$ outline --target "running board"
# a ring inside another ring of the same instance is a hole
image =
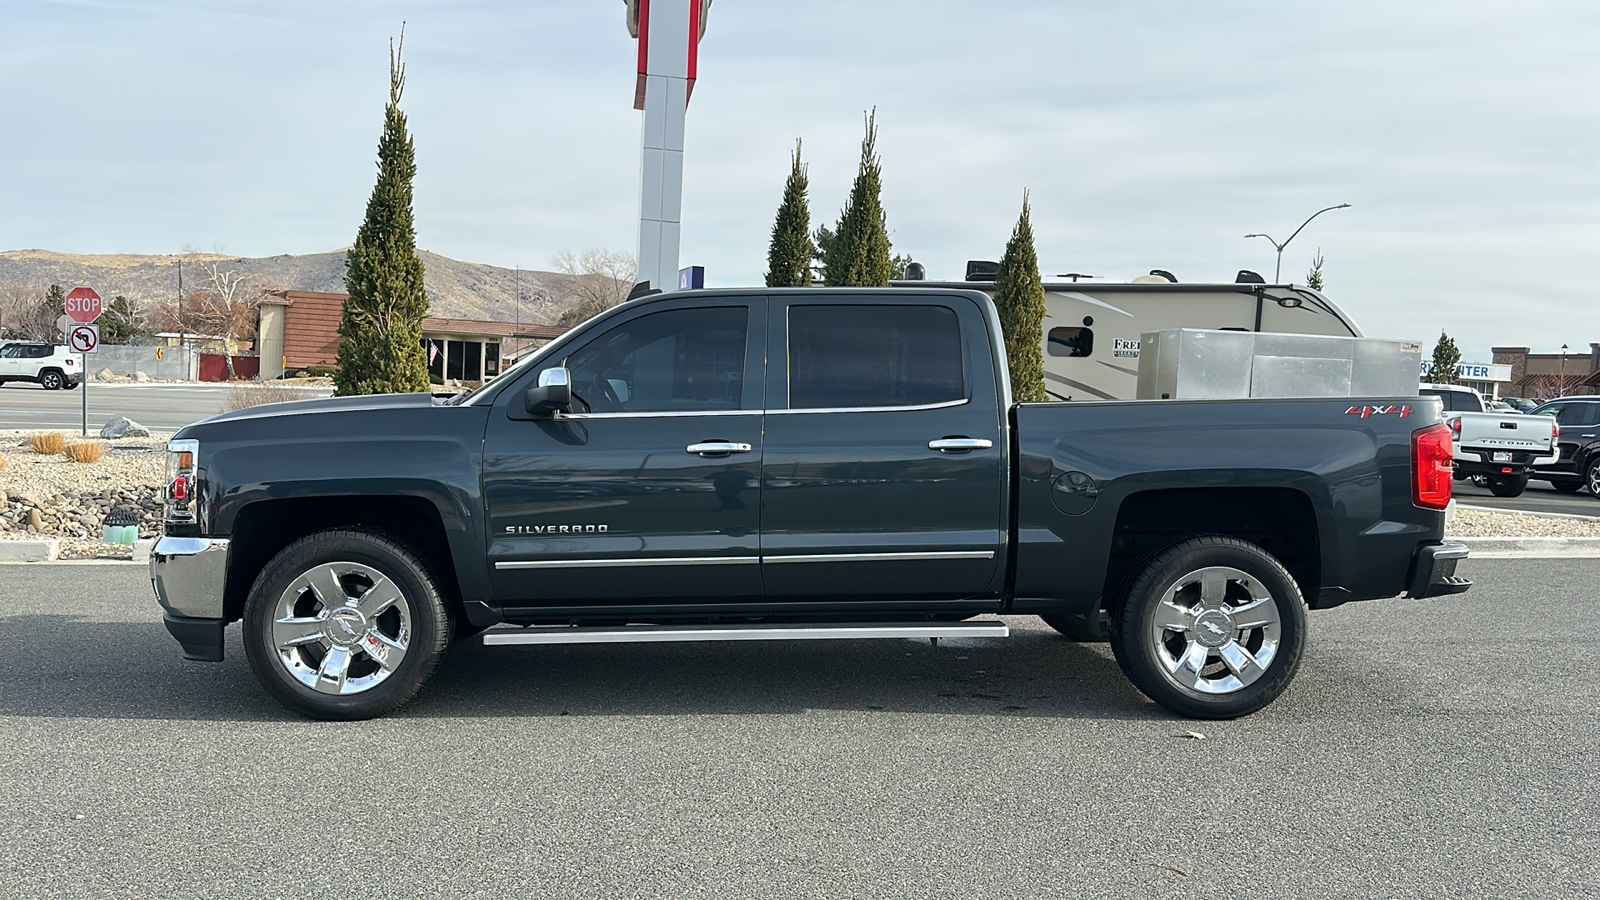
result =
[[[942,623],[891,623],[688,625],[645,625],[610,627],[539,627],[511,630],[490,629],[482,638],[485,645],[657,642],[926,638],[932,639],[966,637],[1001,638],[1010,636],[1007,624],[1000,621]]]

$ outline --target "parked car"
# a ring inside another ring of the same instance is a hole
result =
[[[25,381],[37,383],[46,390],[75,389],[81,385],[84,377],[78,356],[63,346],[39,342],[11,342],[0,346],[0,384],[11,381]]]
[[[1600,396],[1557,398],[1536,408],[1532,415],[1552,417],[1559,425],[1558,457],[1535,467],[1531,477],[1549,482],[1556,491],[1569,492],[1584,490],[1600,498]]]
[[[1524,398],[1501,398],[1501,401],[1508,404],[1518,411],[1526,413],[1531,412],[1539,406],[1540,402],[1535,400]]]
[[[151,574],[167,627],[191,659],[221,661],[227,624],[243,620],[243,650],[265,690],[300,713],[327,719],[363,719],[398,709],[421,689],[452,640],[487,629],[484,645],[733,640],[1006,637],[1009,625],[984,614],[1035,615],[1073,639],[1108,640],[1123,671],[1146,695],[1181,715],[1228,719],[1261,709],[1289,685],[1306,642],[1307,610],[1394,596],[1437,597],[1469,589],[1455,567],[1468,548],[1443,539],[1452,446],[1437,400],[1408,397],[1013,404],[1000,319],[988,295],[959,289],[710,289],[640,297],[587,321],[480,390],[445,400],[419,393],[280,403],[226,413],[182,429],[169,444],[164,535],[151,554]]]
[[[1445,406],[1444,419],[1454,435],[1454,471],[1458,479],[1468,478],[1487,487],[1497,497],[1516,497],[1524,492],[1534,465],[1556,463],[1556,437],[1558,428],[1554,422],[1517,412],[1487,411],[1485,402],[1476,390],[1460,385],[1422,384],[1419,389],[1420,395],[1439,397]]]

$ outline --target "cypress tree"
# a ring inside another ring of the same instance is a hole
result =
[[[842,212],[831,243],[825,252],[823,266],[826,283],[831,285],[876,287],[888,285],[892,272],[891,253],[885,214],[881,204],[881,164],[875,150],[876,130],[875,109],[866,117],[866,129],[858,172],[846,206]]]
[[[428,391],[429,385],[425,352],[422,345],[422,321],[428,309],[423,264],[416,252],[412,182],[416,172],[414,145],[407,133],[405,114],[399,109],[404,83],[403,28],[398,51],[391,41],[391,90],[378,151],[378,178],[367,205],[366,217],[347,256],[345,282],[348,294],[340,327],[339,370],[335,376],[336,391],[339,395]]]
[[[1461,359],[1461,354],[1457,345],[1445,332],[1441,332],[1441,336],[1433,351],[1432,359],[1428,368],[1428,382],[1439,384],[1454,384],[1458,382],[1459,376],[1456,368]]]
[[[994,299],[1002,326],[1013,393],[1016,400],[1023,403],[1048,400],[1045,389],[1042,347],[1045,299],[1030,221],[1030,201],[1025,191],[1021,214],[1005,250],[995,282]]]
[[[797,140],[796,148],[792,156],[792,168],[785,185],[783,200],[777,213],[769,248],[769,267],[766,277],[767,287],[804,287],[812,284],[810,263],[814,252],[810,234],[808,202],[807,198],[808,180],[806,169],[801,160],[801,142]]]

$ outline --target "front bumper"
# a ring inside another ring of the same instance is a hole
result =
[[[222,630],[225,625],[224,596],[228,567],[230,542],[226,539],[186,538],[163,536],[152,550],[150,560],[151,579],[159,602],[166,611],[164,618],[167,628],[183,646],[186,658],[213,661],[222,660]]]
[[[1407,590],[1407,596],[1415,598],[1436,597],[1464,592],[1472,586],[1470,579],[1455,575],[1456,564],[1468,556],[1468,547],[1458,542],[1445,542],[1420,547],[1414,555],[1411,581]]]

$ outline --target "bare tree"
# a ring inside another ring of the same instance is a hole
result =
[[[634,284],[637,271],[636,261],[629,253],[592,249],[576,255],[570,252],[563,252],[553,257],[552,264],[559,277],[554,292],[559,302],[566,307],[560,318],[560,325],[575,325],[625,301]]]
[[[39,286],[8,286],[0,289],[0,336],[23,340],[57,342],[60,338],[60,332],[47,300],[47,289]]]
[[[159,312],[162,323],[169,329],[215,338],[223,344],[229,378],[236,378],[233,359],[241,351],[243,343],[256,340],[259,323],[259,306],[262,298],[275,287],[262,276],[246,274],[228,266],[233,261],[198,258],[198,254],[190,253],[186,262],[195,272],[196,287],[187,291],[178,305],[168,304]]]

